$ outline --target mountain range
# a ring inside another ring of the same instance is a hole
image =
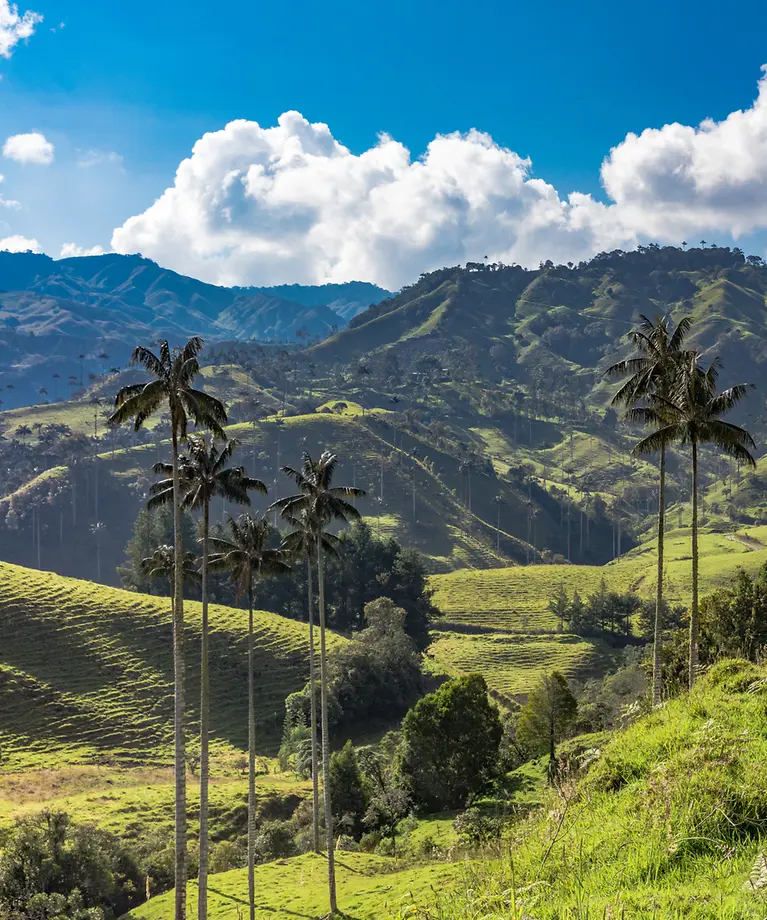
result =
[[[41,386],[48,386],[54,373],[64,380],[73,376],[79,380],[84,372],[103,372],[106,366],[123,364],[135,343],[165,337],[178,341],[196,333],[210,342],[226,340],[255,340],[295,344],[320,339],[336,331],[366,307],[390,296],[390,292],[364,281],[319,286],[283,285],[273,288],[224,287],[208,284],[163,268],[142,256],[111,254],[54,260],[45,254],[0,252],[0,386],[6,408],[35,401]]]

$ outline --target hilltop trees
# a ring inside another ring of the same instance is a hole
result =
[[[170,412],[171,432],[175,558],[180,559],[183,551],[179,467],[179,446],[186,438],[190,418],[199,429],[208,428],[216,434],[222,433],[222,427],[227,420],[223,405],[216,399],[192,386],[200,370],[198,359],[203,347],[202,339],[194,336],[182,347],[171,350],[167,341],[161,341],[158,355],[144,346],[137,346],[132,356],[132,363],[140,365],[151,376],[149,382],[128,385],[120,389],[115,400],[115,409],[108,421],[112,426],[132,419],[136,432],[152,416],[166,406]],[[183,576],[182,566],[176,566],[174,574],[175,582],[173,596],[174,722],[175,800],[175,920],[186,920],[187,851],[185,721],[185,690]]]

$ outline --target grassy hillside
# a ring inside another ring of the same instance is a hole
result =
[[[504,845],[504,858],[469,867],[454,890],[435,893],[407,916],[443,920],[517,920],[522,916],[545,920],[619,917],[628,920],[749,920],[763,917],[767,900],[764,865],[764,833],[767,822],[767,739],[764,720],[767,671],[743,662],[721,662],[692,692],[670,702],[587,754],[591,766],[550,793],[541,811],[517,825]]]
[[[598,641],[559,634],[557,619],[547,607],[562,586],[571,597],[576,589],[583,598],[597,591],[603,578],[609,590],[637,593],[650,599],[654,596],[656,580],[656,541],[650,540],[606,566],[546,565],[521,566],[481,571],[461,571],[431,576],[435,603],[444,614],[438,623],[430,654],[439,668],[452,675],[480,671],[493,691],[512,696],[526,693],[546,672],[557,668],[567,676],[582,679],[602,672],[612,659],[608,650]],[[701,533],[700,539],[701,594],[709,592],[731,581],[739,567],[752,574],[767,561],[767,526]],[[669,601],[688,605],[691,588],[690,529],[675,529],[666,534],[665,592]]]
[[[0,746],[6,771],[60,764],[159,765],[171,763],[172,703],[172,666],[169,600],[118,590],[0,563],[0,635]],[[213,605],[211,609],[211,719],[215,756],[227,761],[243,749],[246,739],[246,612]],[[303,685],[308,675],[308,632],[302,623],[259,611],[256,618],[258,660],[257,703],[261,750],[273,749],[281,729],[285,696]],[[200,604],[188,603],[187,695],[192,731],[197,717]]]
[[[394,860],[360,853],[338,853],[336,865],[339,904],[348,920],[378,920],[397,916],[415,902],[426,900],[433,890],[449,888],[457,867],[449,863],[408,867]],[[284,920],[325,916],[327,909],[327,862],[322,856],[309,854],[296,858],[283,860],[256,867],[256,917],[260,920]],[[233,870],[212,876],[210,880],[209,920],[239,920],[248,909],[247,870]],[[172,909],[173,893],[169,892],[149,901],[126,916],[125,920],[165,920]],[[196,917],[196,888],[192,882],[189,887],[188,907],[190,919]]]

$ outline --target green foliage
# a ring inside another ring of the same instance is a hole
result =
[[[556,671],[544,677],[539,685],[530,692],[526,705],[520,710],[516,728],[516,733],[519,743],[528,750],[536,754],[549,753],[552,771],[556,761],[556,746],[571,730],[577,716],[578,704],[563,675]]]
[[[498,710],[488,700],[486,683],[480,675],[474,674],[450,681],[418,702],[402,721],[403,747],[401,757],[401,771],[415,804],[427,810],[436,811],[464,806],[472,794],[481,790],[496,772],[502,731]]]
[[[330,787],[337,832],[359,839],[363,831],[363,822],[369,808],[369,796],[356,752],[350,740],[341,750],[332,754],[330,766]]]
[[[0,858],[0,914],[5,917],[46,918],[62,917],[68,920],[98,920],[102,913],[107,918],[120,916],[143,898],[142,879],[134,857],[109,833],[87,825],[74,825],[64,812],[45,811],[36,816],[19,820],[4,836]]]
[[[169,594],[168,583],[156,579],[149,575],[143,563],[144,559],[151,557],[157,547],[165,545],[172,547],[174,542],[173,513],[172,506],[168,505],[153,509],[142,508],[137,517],[132,536],[125,549],[125,564],[117,569],[125,589],[146,593]],[[182,517],[183,541],[185,551],[191,552],[197,549],[192,521],[188,514],[184,513]]]
[[[420,656],[404,629],[406,613],[388,598],[380,598],[367,604],[365,608],[366,626],[347,643],[331,652],[328,664],[329,681],[328,694],[330,724],[336,727],[358,727],[372,720],[393,719],[404,713],[422,692],[423,681]],[[310,682],[299,694],[292,694],[286,701],[285,742],[284,756],[288,759],[297,755],[305,736],[294,729],[307,725],[310,714]]]
[[[765,564],[753,578],[741,569],[738,572],[733,586],[713,592],[701,602],[701,637],[708,661],[720,657],[741,657],[756,662],[767,643],[767,564]]]

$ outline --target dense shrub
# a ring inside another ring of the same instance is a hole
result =
[[[480,675],[473,674],[450,681],[418,702],[408,713],[403,722],[403,747],[401,757],[401,772],[415,803],[429,812],[463,807],[472,795],[480,790],[497,772],[499,747],[502,734],[501,722],[497,709],[488,700],[486,683]]]

